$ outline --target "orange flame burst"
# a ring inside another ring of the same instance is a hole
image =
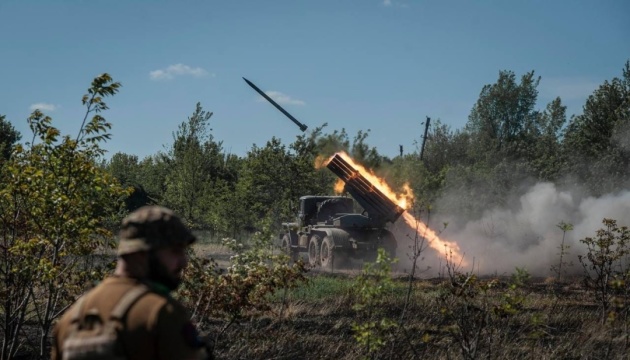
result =
[[[320,169],[327,165],[328,161],[329,163],[330,158],[326,158],[326,157],[322,155],[318,155],[315,160],[315,164],[314,162],[315,169]]]
[[[417,219],[406,210],[403,214],[404,221],[410,228],[415,229],[418,239],[426,239],[428,245],[433,249],[439,253],[449,257],[453,262],[461,261],[461,265],[466,265],[463,258],[459,245],[454,242],[440,239],[438,235],[425,224],[421,221]]]
[[[370,170],[355,162],[349,155],[344,152],[340,152],[330,157],[324,162],[320,156],[316,160],[316,167],[320,168],[327,164],[335,155],[339,155],[375,187],[377,188],[385,195],[403,209],[408,210],[415,198],[412,190],[408,183],[403,184],[403,193],[395,193],[385,181]],[[425,238],[429,246],[440,254],[445,254],[445,252],[449,252],[448,256],[455,260],[463,259],[460,248],[457,243],[440,239],[438,235],[425,224],[406,211],[402,214],[405,222],[411,229],[415,229],[419,238]],[[339,194],[343,192],[345,184],[343,180],[338,179],[334,188],[335,192]]]
[[[399,206],[406,210],[412,202],[414,198],[414,195],[412,190],[408,183],[403,184],[403,194],[398,194],[392,190],[385,180],[377,176],[370,170],[355,162],[349,155],[344,152],[339,152],[327,159],[326,164],[336,155],[339,155],[364,177],[369,182]],[[342,193],[345,183],[340,178],[335,185],[335,193]]]

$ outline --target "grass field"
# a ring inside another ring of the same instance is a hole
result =
[[[626,359],[630,344],[629,294],[611,292],[609,308],[604,312],[594,289],[586,287],[583,277],[577,276],[559,282],[552,278],[530,278],[527,273],[508,276],[457,276],[409,281],[407,275],[394,273],[391,287],[368,309],[357,309],[361,291],[358,279],[361,274],[360,266],[349,270],[337,270],[333,273],[313,269],[308,272],[308,281],[291,290],[281,290],[270,298],[271,310],[263,313],[252,313],[230,328],[216,340],[215,354],[218,359],[480,359]],[[356,325],[380,322],[391,321],[395,326],[373,328],[372,341],[382,344],[377,350],[355,340]],[[221,262],[229,263],[230,251],[215,244],[197,247],[197,254],[211,255]],[[202,331],[212,339],[226,323],[220,319],[213,319]]]
[[[591,291],[584,289],[578,277],[559,286],[546,279],[531,279],[517,287],[513,286],[510,278],[477,279],[476,289],[465,295],[448,280],[416,280],[411,283],[410,301],[406,302],[409,283],[406,279],[396,279],[392,288],[366,319],[366,312],[354,310],[357,298],[356,278],[349,274],[310,274],[308,282],[286,294],[282,292],[274,296],[272,311],[262,314],[255,314],[229,329],[217,342],[216,354],[219,359],[418,359],[422,358],[439,359],[624,359],[630,343],[625,297],[618,297],[613,314],[601,322],[601,312]],[[397,326],[382,331],[376,336],[385,343],[378,351],[370,351],[354,339],[353,324],[381,319],[391,319]],[[217,320],[204,330],[212,335],[224,324]],[[482,287],[490,283],[494,285],[484,291]]]

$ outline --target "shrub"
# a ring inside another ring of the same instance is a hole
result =
[[[587,246],[587,255],[579,255],[578,258],[585,271],[585,279],[588,285],[595,290],[596,298],[601,310],[601,321],[605,322],[607,318],[614,317],[614,313],[611,312],[611,305],[613,301],[617,302],[621,299],[615,299],[616,294],[620,291],[627,294],[630,269],[627,257],[630,252],[630,231],[627,226],[618,226],[616,220],[610,219],[603,219],[604,228],[597,230],[595,238],[587,237],[579,241]]]

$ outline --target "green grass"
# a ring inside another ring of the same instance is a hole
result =
[[[324,275],[319,275],[314,277],[310,277],[307,282],[294,289],[289,290],[289,298],[292,300],[296,300],[310,302],[315,302],[319,300],[338,297],[348,295],[351,291],[354,284],[354,280],[347,277]]]
[[[300,285],[299,287],[289,290],[288,298],[293,301],[316,302],[322,300],[347,296],[354,294],[356,290],[357,282],[356,278],[338,275],[333,275],[319,274],[316,276],[310,277],[307,282]],[[395,298],[405,296],[407,291],[407,282],[397,281],[393,283],[393,288],[390,296]],[[284,295],[282,290],[274,296],[279,299]]]

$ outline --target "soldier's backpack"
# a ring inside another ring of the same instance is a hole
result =
[[[71,318],[69,335],[62,344],[63,360],[71,360],[92,359],[96,360],[115,359],[125,359],[125,350],[118,334],[125,328],[125,317],[129,309],[138,299],[150,290],[144,286],[138,286],[125,293],[114,307],[109,317],[101,316],[97,308],[84,309],[87,295],[83,296],[78,300]]]

